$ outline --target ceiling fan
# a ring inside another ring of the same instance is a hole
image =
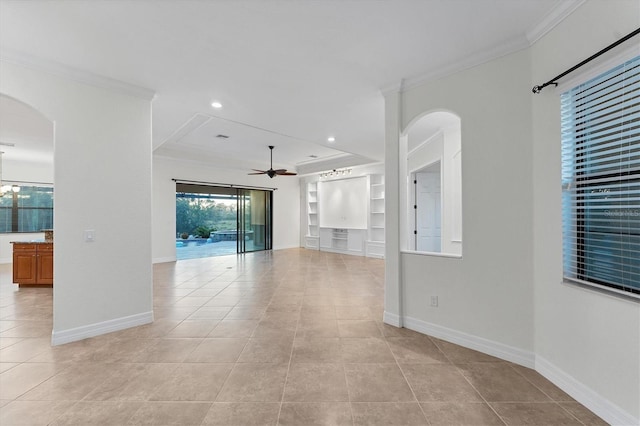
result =
[[[250,175],[256,175],[265,174],[272,178],[278,175],[282,175],[289,176],[298,175],[294,172],[289,172],[285,169],[281,169],[273,170],[273,152],[274,146],[269,146],[271,153],[271,162],[270,169],[265,171],[261,170],[253,169],[256,173],[247,173]]]

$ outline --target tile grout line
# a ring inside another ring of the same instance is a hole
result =
[[[295,340],[298,332],[298,328],[300,321],[300,317],[301,313],[298,312],[296,323],[296,328],[294,332],[294,335],[289,356],[289,360],[283,386],[279,409],[276,421],[276,425],[280,425],[280,418],[284,401],[285,393],[291,367],[295,345]],[[276,289],[282,285],[282,281],[280,281]],[[271,305],[274,295],[268,304]]]
[[[482,394],[464,374],[462,374],[461,370],[455,362],[438,346],[436,342],[434,342],[431,336],[427,335],[428,338],[449,361],[455,368],[458,373],[474,390],[482,400],[487,407],[493,412],[504,425],[507,425],[507,423],[499,413],[495,409],[486,399]]]
[[[559,401],[554,398],[522,374],[515,368],[511,364],[509,366],[513,371],[524,379],[550,399],[551,402],[555,403],[558,407],[569,415],[583,425],[586,425],[580,419],[560,404],[560,402],[571,402],[569,401]]]
[[[391,348],[386,336],[385,336],[383,331],[381,330],[385,342],[395,361],[397,367],[401,373],[415,400],[428,425],[432,424],[430,420],[424,411],[421,404],[416,395],[414,390],[406,376],[399,363],[398,358]]]

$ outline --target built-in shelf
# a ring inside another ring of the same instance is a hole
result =
[[[385,184],[383,175],[370,175],[370,213],[368,235],[366,243],[366,256],[373,257],[384,258],[385,226]]]
[[[307,185],[307,192],[306,196],[307,200],[307,234],[305,237],[305,248],[319,250],[319,236],[317,194],[317,182],[313,182],[308,184]]]
[[[349,229],[327,228],[320,228],[320,250],[337,253],[363,256],[365,255],[364,244],[366,233],[366,229]]]
[[[320,228],[319,223],[318,207],[319,202],[318,193],[318,182],[307,183],[306,194],[307,226],[307,233],[305,237],[305,248],[354,255],[383,258],[385,247],[385,183],[383,174],[371,174],[369,178],[369,188],[368,224],[366,229],[354,229]]]

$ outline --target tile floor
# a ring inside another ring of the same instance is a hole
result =
[[[57,347],[50,347],[52,289],[48,288],[19,288],[11,283],[11,265],[0,265],[0,425],[243,425],[600,425],[605,423],[537,373],[528,369],[414,332],[382,324],[383,261],[297,249],[183,261],[154,266],[155,323]]]

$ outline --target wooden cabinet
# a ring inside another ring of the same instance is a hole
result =
[[[53,285],[53,243],[23,243],[15,242],[13,245],[13,282],[22,285]]]

